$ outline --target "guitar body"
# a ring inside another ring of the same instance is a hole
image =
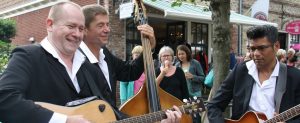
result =
[[[262,113],[250,111],[247,112],[238,120],[225,119],[225,123],[260,123],[262,121],[266,121],[267,119],[267,117]]]
[[[145,83],[137,94],[127,101],[119,108],[121,112],[122,112],[130,116],[136,116],[145,114],[149,113],[148,102],[148,100],[144,98],[148,97],[147,96],[147,91]],[[163,110],[165,110],[171,107],[173,107],[173,105],[179,106],[184,104],[184,103],[175,97],[166,92],[159,87],[158,86],[158,91],[161,108]],[[190,115],[184,114],[183,114],[181,119],[181,123],[192,123],[192,119]]]
[[[56,112],[67,115],[67,116],[76,115],[81,115],[85,118],[93,123],[105,123],[109,122],[116,121],[116,118],[113,110],[107,102],[100,100],[96,100],[89,102],[79,106],[71,107],[60,106],[48,103],[40,102],[36,102],[36,104],[40,105],[43,107],[53,111]],[[100,109],[103,109],[101,113]]]

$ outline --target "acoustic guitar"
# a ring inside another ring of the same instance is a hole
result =
[[[43,102],[37,102],[35,103],[45,108],[68,116],[75,115],[81,115],[86,119],[93,123],[151,123],[155,122],[160,121],[167,118],[167,116],[164,111],[159,111],[139,116],[129,118],[117,121],[113,111],[109,104],[107,102],[100,100],[94,100],[78,106],[73,107],[69,107],[61,106]],[[186,100],[184,105],[183,105],[179,107],[180,111],[184,114],[194,114],[202,112],[206,110],[202,99],[198,98],[194,99]],[[170,109],[173,110],[175,109]]]
[[[267,120],[267,117],[262,113],[251,111],[246,112],[239,120],[235,120],[225,119],[225,123],[269,123],[284,122],[300,114],[300,104],[297,105],[283,112],[276,116],[271,119]]]

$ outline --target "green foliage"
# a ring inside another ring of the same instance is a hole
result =
[[[14,47],[15,46],[11,46],[11,44],[0,40],[0,76],[1,74],[5,69],[8,62],[11,51]]]
[[[4,41],[5,42],[10,43],[11,41],[10,39],[16,35],[16,22],[14,20],[10,19],[1,19],[0,22],[0,40]]]

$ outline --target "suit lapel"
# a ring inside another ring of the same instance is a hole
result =
[[[87,81],[85,77],[84,78],[84,74],[82,74],[84,71],[82,69],[83,66],[84,68],[83,64],[79,70],[78,69],[77,75],[76,75],[79,86],[81,91],[85,89],[86,86],[87,88],[86,84],[86,80]]]
[[[53,74],[56,74],[56,77],[61,77],[63,81],[64,79],[65,81],[70,88],[74,91],[77,92],[67,72],[64,66],[60,64],[59,63],[57,59],[53,58],[54,57],[50,54],[46,54],[48,55],[46,56],[50,58],[47,58],[50,64],[50,66],[49,67],[53,69],[57,69],[54,71],[59,71],[57,72],[53,72]]]
[[[279,112],[279,110],[282,98],[283,95],[286,90],[286,85],[287,73],[287,69],[286,65],[285,65],[281,63],[280,62],[279,75],[280,76],[278,76],[276,85],[275,90],[275,96],[274,94],[275,100],[275,110],[278,114]]]
[[[109,75],[109,79],[111,87],[112,91],[111,89],[112,92],[117,92],[114,90],[116,90],[115,86],[116,87],[115,83],[116,84],[113,79],[115,77],[111,77],[113,76],[112,70],[113,72],[112,63],[111,65],[112,61],[111,62],[109,58],[108,49],[107,48],[103,48],[103,52],[105,55],[104,61],[105,60],[106,61],[108,68]]]
[[[244,111],[248,110],[249,104],[250,99],[251,97],[253,86],[253,85],[255,81],[252,77],[253,76],[247,75],[246,79],[244,80],[246,80],[244,88],[245,94],[244,98],[245,98],[243,103],[243,107]]]

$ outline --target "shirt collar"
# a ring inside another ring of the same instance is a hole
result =
[[[255,76],[255,73],[258,73],[256,66],[253,60],[246,62],[246,65],[248,70],[248,74],[254,76]],[[276,64],[274,69],[271,75],[272,76],[278,76],[279,74],[279,62],[280,61],[276,60]]]
[[[99,62],[102,63],[103,62],[105,58],[105,54],[103,53],[103,49],[101,48],[99,52],[99,56],[100,54],[99,58]]]
[[[82,41],[80,45],[80,47],[83,52],[86,56],[90,62],[91,63],[98,63],[99,61],[97,59],[87,46],[83,41]]]
[[[66,65],[59,56],[57,52],[50,42],[47,38],[47,37],[43,39],[40,44],[41,44],[42,47],[55,58],[59,60],[59,62],[65,66],[66,66]],[[84,62],[85,58],[85,56],[77,49],[75,52],[73,60],[73,64],[74,63],[82,64]]]
[[[91,63],[96,63],[100,62],[99,63],[103,62],[105,58],[105,54],[103,53],[103,49],[101,48],[99,52],[99,60],[98,60],[87,46],[84,42],[81,42],[80,47]]]

